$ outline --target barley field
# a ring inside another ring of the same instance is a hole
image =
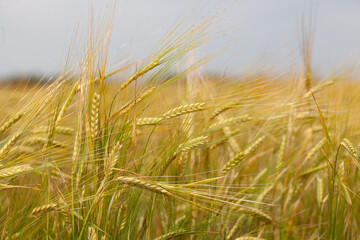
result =
[[[360,88],[353,68],[345,68],[320,79],[312,77],[310,66],[300,73],[268,74],[254,72],[238,77],[209,75],[198,71],[198,67],[215,57],[218,53],[211,54],[196,61],[191,61],[192,52],[212,37],[207,31],[211,18],[185,28],[179,25],[159,42],[145,59],[116,66],[107,66],[107,46],[111,30],[94,29],[82,56],[69,61],[61,71],[46,83],[3,83],[0,87],[0,239],[185,239],[251,240],[262,239],[357,239],[360,235],[359,192]]]

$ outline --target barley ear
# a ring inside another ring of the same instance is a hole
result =
[[[181,229],[179,230],[173,231],[160,236],[155,239],[156,240],[163,240],[177,238],[177,237],[185,234],[186,232],[186,231]]]
[[[188,104],[177,107],[168,111],[163,114],[163,118],[168,119],[176,117],[181,115],[190,113],[200,111],[204,109],[205,103],[191,103],[193,104]]]
[[[0,134],[2,134],[4,132],[17,122],[23,117],[25,113],[23,112],[21,112],[17,114],[13,117],[0,127]]]
[[[38,216],[52,211],[56,210],[57,206],[57,204],[47,204],[49,205],[45,205],[38,207],[34,208],[30,215],[33,216]]]
[[[264,240],[266,239],[256,237],[244,236],[234,239],[237,240]]]
[[[321,206],[323,201],[323,197],[324,187],[323,181],[318,175],[317,180],[317,201],[320,206]]]
[[[20,137],[22,133],[20,132],[18,132],[14,134],[3,146],[0,150],[0,158],[6,155],[11,149],[15,144]]]
[[[91,111],[91,119],[90,128],[91,136],[93,140],[97,137],[99,129],[99,113],[100,99],[100,95],[97,93],[95,93],[92,100]]]
[[[123,84],[122,83],[121,89],[123,89],[127,87],[127,86],[138,78],[151,70],[156,67],[160,64],[158,58],[155,59],[155,60],[133,75]]]
[[[26,164],[22,164],[24,165],[13,166],[8,168],[1,169],[0,172],[0,178],[4,178],[13,176],[17,174],[29,171],[33,169],[30,165]]]
[[[242,152],[241,152],[228,162],[227,162],[223,168],[222,173],[225,174],[231,170],[231,169],[239,164],[241,160],[245,159],[246,157],[257,149],[264,140],[266,136],[262,136],[259,138],[254,142],[247,148]]]
[[[276,164],[276,168],[277,172],[281,171],[283,164],[284,155],[286,143],[287,138],[285,134],[282,138],[279,150],[277,157]]]
[[[157,193],[167,196],[172,196],[173,194],[169,191],[167,190],[163,187],[157,184],[144,181],[137,178],[131,177],[119,177],[115,180],[117,180],[122,183],[128,185],[135,187],[140,188]]]

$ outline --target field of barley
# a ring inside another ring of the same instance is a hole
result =
[[[0,87],[0,239],[154,239],[158,240],[181,239],[253,240],[270,239],[288,240],[309,239],[357,239],[360,235],[359,193],[360,87],[355,70],[350,68],[331,73],[320,79],[312,76],[310,66],[300,73],[288,71],[284,74],[252,72],[239,77],[211,75],[198,71],[198,67],[215,57],[218,53],[211,54],[196,61],[190,59],[194,49],[207,43],[209,22],[205,20],[187,28],[179,26],[165,36],[146,58],[116,67],[107,65],[108,30],[93,31],[82,56],[71,59],[60,73],[47,82],[31,82],[3,83]]]

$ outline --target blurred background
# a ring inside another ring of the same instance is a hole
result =
[[[56,74],[65,61],[70,44],[72,44],[76,55],[76,51],[81,52],[81,43],[85,42],[93,12],[94,20],[99,19],[109,8],[113,8],[116,16],[111,41],[109,63],[117,64],[125,59],[137,60],[145,56],[167,31],[177,23],[184,20],[184,16],[194,10],[202,9],[199,17],[226,8],[213,30],[218,32],[217,38],[199,50],[200,54],[207,54],[218,49],[230,48],[204,67],[207,72],[241,74],[252,69],[279,72],[297,70],[301,68],[302,61],[301,56],[302,24],[312,28],[314,40],[313,53],[313,67],[315,75],[322,76],[334,70],[343,64],[357,64],[360,42],[360,0],[321,0],[307,1],[270,0],[206,1],[182,0],[125,0],[117,1],[114,8],[114,0],[0,0],[0,79],[7,79],[30,75],[39,76]]]

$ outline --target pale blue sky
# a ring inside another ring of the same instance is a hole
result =
[[[238,42],[231,50],[223,54],[206,67],[211,70],[240,73],[260,62],[262,67],[271,67],[275,64],[288,68],[290,66],[297,67],[301,61],[299,55],[299,42],[301,35],[300,27],[303,14],[307,14],[312,4],[315,27],[314,65],[315,71],[324,74],[343,62],[360,53],[360,0],[236,0],[211,1],[207,9],[212,12],[225,6],[230,6],[218,25],[218,30],[232,28],[231,32],[204,48],[209,52],[220,46],[224,45],[229,41]],[[86,35],[90,2],[93,3],[95,13],[103,12],[113,0],[0,0],[0,76],[7,76],[12,74],[33,72],[42,73],[52,72],[58,69],[65,57],[75,26],[79,25],[78,35],[81,40]],[[114,29],[111,45],[111,62],[115,63],[121,60],[129,54],[129,49],[133,50],[134,58],[141,57],[135,53],[144,49],[151,48],[164,33],[186,13],[204,3],[204,1],[186,0],[117,0],[118,16]]]

